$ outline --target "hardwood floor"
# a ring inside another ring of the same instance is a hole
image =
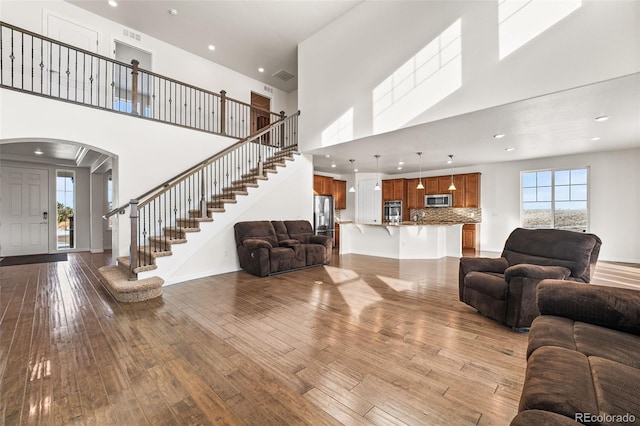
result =
[[[70,254],[67,262],[0,267],[0,424],[114,424],[123,425],[246,424],[250,425],[331,424],[507,425],[516,413],[525,370],[526,333],[517,333],[488,320],[457,300],[458,259],[448,258],[432,261],[402,261],[354,255],[336,257],[332,265],[260,279],[241,272],[210,277],[165,287],[163,299],[128,305],[118,303],[104,291],[97,274],[97,268],[111,262],[108,254]],[[640,288],[639,266],[599,262],[594,283]]]

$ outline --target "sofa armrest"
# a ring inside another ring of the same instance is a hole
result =
[[[517,264],[507,268],[505,271],[505,279],[508,283],[513,277],[519,277],[539,279],[541,280],[546,279],[554,279],[563,280],[568,278],[571,274],[571,270],[565,267],[559,266],[545,266],[529,264]]]
[[[252,238],[248,239],[245,239],[242,244],[246,249],[250,250],[259,248],[263,248],[270,249],[274,247],[268,242],[268,241],[260,239]]]
[[[314,236],[310,236],[309,243],[316,244],[321,244],[326,246],[327,244],[328,243],[333,244],[332,238],[327,236],[321,235],[312,235]]]
[[[476,271],[483,272],[504,273],[509,266],[507,261],[504,257],[497,258],[475,257],[462,257],[460,260],[460,269],[463,275]]]
[[[296,248],[300,246],[300,241],[293,239],[289,239],[285,240],[279,241],[279,246],[282,247]]]
[[[541,314],[559,316],[582,322],[588,323],[635,334],[640,336],[640,291],[636,290],[557,280],[542,280],[538,286],[537,291],[537,303]]]

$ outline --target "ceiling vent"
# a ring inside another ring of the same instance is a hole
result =
[[[295,77],[294,75],[287,71],[283,69],[281,69],[272,75],[272,76],[280,79],[286,82],[287,81]]]

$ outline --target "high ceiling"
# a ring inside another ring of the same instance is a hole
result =
[[[251,1],[198,1],[182,0],[164,1],[118,0],[118,7],[110,7],[107,1],[66,0],[74,5],[215,62],[276,88],[289,92],[297,90],[297,45],[360,3],[360,0]],[[286,81],[273,75],[282,70],[294,76]],[[208,49],[209,44],[215,46],[214,52]],[[176,11],[176,15],[169,13],[172,9]]]
[[[455,167],[602,151],[618,150],[640,147],[640,73],[529,99],[408,128],[311,151],[314,156],[314,170],[338,174],[353,173],[349,159],[356,159],[354,165],[362,172],[376,172],[375,154],[381,154],[379,172],[386,174],[417,173],[421,164],[417,152],[422,152],[422,171],[448,169],[448,155],[453,154]],[[596,121],[595,118],[605,115],[611,117],[605,121]],[[505,134],[501,139],[493,138],[496,133]],[[398,171],[399,162],[405,162]]]

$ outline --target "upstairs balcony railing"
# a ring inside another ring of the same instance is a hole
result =
[[[4,22],[0,22],[0,87],[81,105],[134,116],[216,134],[242,139],[283,118],[283,111],[279,114],[258,108],[226,96],[226,92],[215,93],[139,68],[136,60],[128,64],[39,35]]]

